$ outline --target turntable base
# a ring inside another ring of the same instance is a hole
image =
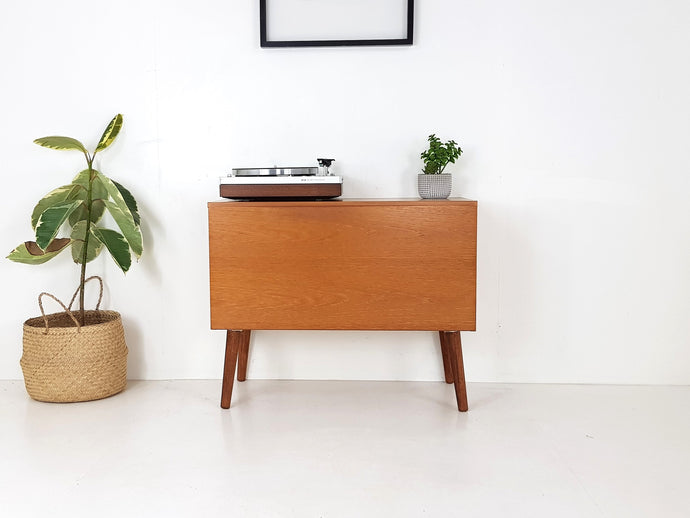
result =
[[[327,199],[338,197],[342,194],[342,183],[318,183],[268,184],[256,183],[254,184],[220,184],[220,196],[224,198],[239,199]]]

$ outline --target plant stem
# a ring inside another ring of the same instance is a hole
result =
[[[94,157],[90,157],[88,153],[86,153],[89,175],[89,179],[86,204],[87,213],[85,234],[84,238],[82,255],[81,268],[79,291],[80,291],[79,300],[80,319],[81,325],[85,325],[84,292],[86,272],[86,266],[88,255],[88,250],[90,230],[92,206],[92,194],[94,175],[93,167],[92,166]]]

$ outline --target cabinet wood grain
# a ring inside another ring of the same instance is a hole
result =
[[[346,201],[320,202],[209,202],[211,325],[212,329],[344,329],[413,330],[474,330],[476,297],[476,202],[467,200],[421,201]]]

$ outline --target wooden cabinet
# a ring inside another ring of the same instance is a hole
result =
[[[440,332],[447,381],[453,382],[465,376],[460,372],[453,374],[453,368],[463,367],[459,331],[475,330],[476,284],[476,200],[451,199],[447,200],[370,200],[209,202],[210,297],[212,329],[228,329],[222,407],[229,408],[235,365],[239,354],[238,379],[244,380],[250,331],[265,329],[403,330],[432,330]],[[456,388],[460,410],[467,408],[463,379]]]

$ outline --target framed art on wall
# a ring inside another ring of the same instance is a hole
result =
[[[411,45],[413,41],[414,9],[414,0],[260,0],[260,47],[298,47]]]

